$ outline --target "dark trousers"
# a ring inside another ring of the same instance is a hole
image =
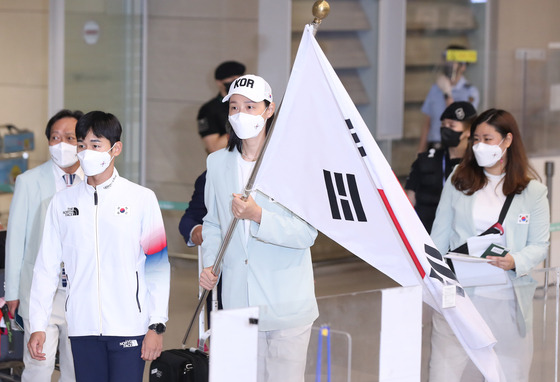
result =
[[[141,353],[142,343],[144,335],[132,337],[100,336],[92,336],[70,337],[74,362],[76,378],[76,382],[121,382],[125,381],[136,382],[142,382],[145,363],[141,358]]]

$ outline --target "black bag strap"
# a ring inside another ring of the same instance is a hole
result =
[[[515,195],[515,193],[512,193],[507,196],[499,216],[498,222],[501,224],[503,224],[503,222],[511,204],[513,199]]]
[[[490,234],[496,234],[504,235],[503,222],[515,195],[515,192],[507,196],[499,215],[498,222],[482,233],[477,236],[482,236]],[[468,254],[468,247],[466,242],[451,252],[466,254]]]

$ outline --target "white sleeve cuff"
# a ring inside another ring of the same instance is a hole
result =
[[[203,226],[200,224],[196,224],[191,230],[189,234],[189,239],[186,246],[193,247],[197,245],[193,243],[192,238],[192,234],[195,228],[199,226]]]

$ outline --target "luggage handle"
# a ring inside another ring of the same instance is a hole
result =
[[[198,350],[205,353],[206,355],[206,352],[207,348],[205,347],[206,345],[207,340],[210,338],[211,333],[211,329],[209,329],[200,335],[198,346],[197,348],[190,348],[191,351],[194,352],[194,350]]]

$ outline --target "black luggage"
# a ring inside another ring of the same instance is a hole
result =
[[[23,366],[24,334],[22,330],[17,330],[13,326],[15,320],[11,320],[8,316],[8,308],[4,301],[4,298],[0,298],[0,303],[3,304],[0,308],[0,317],[5,319],[4,323],[5,327],[0,328],[0,381],[21,381],[20,377],[23,370]],[[3,237],[5,240],[5,231],[0,231],[0,233],[4,232],[4,236],[0,234],[0,249],[3,255],[4,245]],[[4,285],[4,269],[0,269],[0,285]]]
[[[209,378],[209,358],[206,343],[210,334],[210,330],[204,330],[206,326],[205,319],[205,314],[204,309],[200,312],[199,319],[199,342],[197,348],[173,349],[162,351],[161,355],[151,363],[150,367],[149,382],[208,382]],[[215,290],[214,297],[216,301],[213,301],[212,310],[217,310],[216,288]],[[200,247],[199,249],[199,274],[202,269],[202,265],[200,257]]]
[[[152,382],[208,382],[209,372],[208,355],[196,348],[188,349],[174,349],[163,351],[159,357],[151,363],[149,381]]]

